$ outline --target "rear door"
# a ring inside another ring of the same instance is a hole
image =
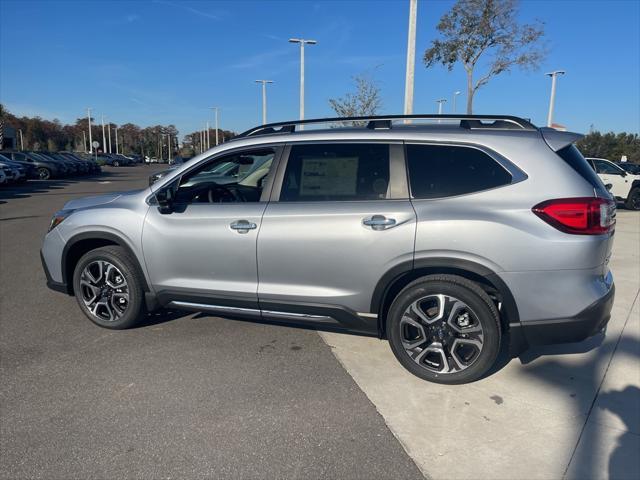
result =
[[[314,312],[322,316],[326,310],[328,316],[354,329],[376,331],[375,315],[369,314],[373,291],[379,279],[391,268],[401,262],[412,260],[415,234],[415,213],[408,197],[408,190],[401,143],[352,143],[320,142],[294,144],[287,147],[276,176],[272,198],[265,211],[258,241],[258,297],[264,315],[269,317],[269,312]],[[363,321],[357,326],[349,325],[350,315]]]

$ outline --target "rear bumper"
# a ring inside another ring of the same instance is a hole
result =
[[[615,286],[613,282],[608,292],[602,297],[574,316],[569,318],[531,321],[525,322],[511,328],[511,350],[513,355],[518,355],[530,347],[535,346],[579,342],[584,340],[604,330],[610,319],[615,296]]]

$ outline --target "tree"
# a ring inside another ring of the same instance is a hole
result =
[[[447,67],[450,72],[456,63],[461,62],[467,74],[467,113],[472,114],[474,96],[478,89],[487,84],[491,78],[517,67],[524,69],[537,69],[546,53],[540,41],[544,34],[544,25],[540,22],[520,25],[517,21],[517,0],[457,0],[452,9],[441,18],[437,28],[443,38],[433,41],[430,48],[424,53],[424,62],[428,68],[438,63]],[[484,74],[474,82],[474,70],[484,56],[489,57]]]
[[[634,163],[640,163],[640,136],[635,133],[626,133],[624,132],[616,134],[613,132],[603,134],[596,130],[588,134],[577,142],[577,146],[584,156],[589,157],[604,158],[615,161],[619,161],[623,155],[626,156],[628,161]]]
[[[369,77],[364,74],[353,77],[356,87],[356,93],[347,93],[344,97],[336,99],[329,99],[329,104],[339,117],[366,116],[371,116],[376,114],[382,105],[379,88],[375,82]]]

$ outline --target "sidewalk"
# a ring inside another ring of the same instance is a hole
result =
[[[616,283],[616,299],[606,338],[594,338],[581,343],[536,349],[513,361],[489,378],[469,385],[450,387],[427,383],[409,374],[397,363],[386,342],[364,337],[326,333],[321,334],[339,360],[383,416],[387,424],[426,477],[436,479],[535,479],[640,478],[640,330],[640,214],[619,210],[615,244],[611,266]]]

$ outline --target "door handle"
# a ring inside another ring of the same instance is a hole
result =
[[[383,215],[374,215],[371,217],[363,219],[363,224],[370,227],[374,230],[379,231],[396,224],[396,220],[392,218],[388,218]]]
[[[245,220],[239,220],[230,224],[230,228],[237,231],[238,233],[243,234],[248,233],[249,230],[257,229],[257,225],[255,223],[249,222]]]

